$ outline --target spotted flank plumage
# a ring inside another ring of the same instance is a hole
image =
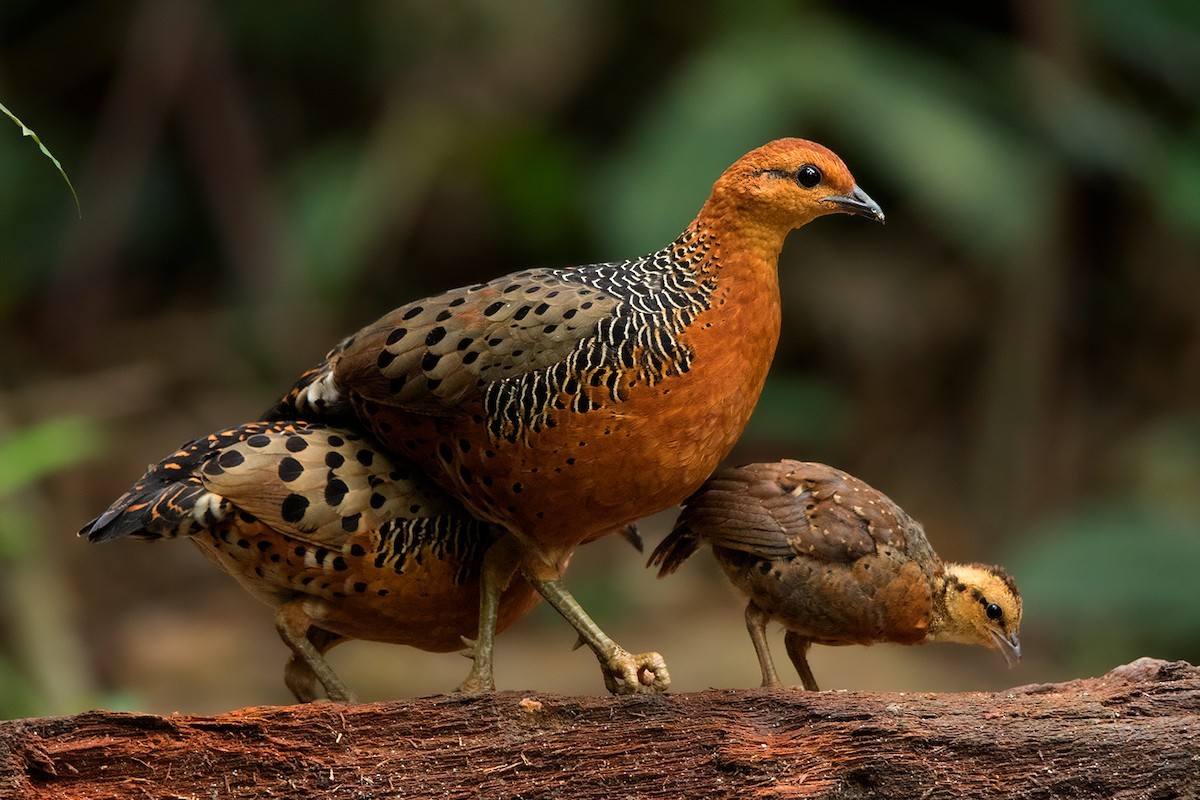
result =
[[[312,423],[250,423],[193,441],[151,469],[107,511],[80,531],[91,541],[104,541],[122,536],[149,539],[206,536],[214,547],[246,550],[247,534],[257,523],[291,544],[288,559],[296,570],[332,568],[334,572],[349,571],[348,559],[369,561],[375,567],[401,574],[416,560],[428,558],[454,563],[454,580],[459,583],[477,573],[483,552],[500,532],[471,517],[409,465],[394,461],[363,435]],[[269,569],[269,557],[259,571]]]

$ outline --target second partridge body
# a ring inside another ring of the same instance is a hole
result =
[[[1014,582],[998,566],[943,564],[927,541],[922,527],[887,497],[855,477],[826,465],[785,460],[777,463],[748,465],[719,471],[687,501],[672,533],[654,550],[649,563],[660,565],[660,576],[671,573],[703,543],[707,543],[730,581],[749,598],[745,619],[760,662],[764,686],[780,685],[766,644],[765,625],[773,620],[785,625],[787,651],[808,690],[817,688],[805,655],[811,643],[830,645],[948,641],[981,645],[1000,652],[1010,663],[1021,655],[1017,635],[1021,619],[1021,601]]]
[[[776,261],[787,233],[826,213],[851,213],[882,221],[883,216],[837,156],[819,144],[787,138],[761,147],[740,159],[721,176],[695,220],[669,246],[638,259],[559,269],[532,269],[405,304],[345,340],[301,380],[270,415],[272,419],[346,417],[362,421],[388,448],[411,459],[476,515],[511,532],[517,568],[570,621],[599,658],[610,692],[662,691],[669,679],[659,654],[632,655],[605,636],[560,583],[563,566],[579,543],[677,503],[700,485],[737,441],[761,392],[779,335],[781,314]],[[466,685],[492,687],[490,625],[496,589],[485,577],[476,667]]]
[[[391,457],[361,433],[316,423],[248,423],[195,440],[150,469],[137,484],[80,532],[93,542],[126,536],[146,540],[188,538],[255,596],[275,609],[278,632],[295,653],[286,673],[288,686],[300,701],[314,700],[319,682],[330,699],[350,701],[353,697],[322,656],[333,645],[353,639],[405,644],[436,653],[463,649],[463,638],[477,636],[479,582],[484,555],[504,533],[497,527],[474,518],[411,465]],[[501,588],[495,629],[505,630],[541,598],[526,581],[516,575]]]

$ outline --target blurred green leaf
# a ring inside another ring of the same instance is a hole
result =
[[[91,418],[68,416],[48,420],[23,429],[0,435],[0,561],[24,556],[36,540],[34,534],[40,527],[40,520],[26,506],[17,501],[21,490],[43,477],[96,455],[103,447],[105,438],[100,424]]]
[[[597,227],[598,238],[613,250],[601,257],[623,257],[661,247],[683,228],[704,202],[721,171],[749,149],[790,132],[790,123],[799,111],[786,85],[790,78],[782,54],[796,52],[788,40],[791,12],[777,4],[770,4],[784,16],[774,23],[753,13],[730,19],[709,42],[678,70],[637,120],[629,139],[598,167],[585,188],[590,191],[591,218]]]
[[[814,446],[838,440],[845,428],[848,403],[845,397],[829,382],[820,378],[776,371],[770,375],[757,405],[743,435],[746,441],[764,441],[793,440]]]
[[[1179,230],[1194,237],[1200,237],[1200,128],[1190,136],[1166,143],[1158,152],[1159,157],[1152,167],[1151,173],[1156,189],[1151,193],[1153,201],[1164,218]]]
[[[68,186],[73,198],[78,214],[82,217],[81,207],[75,190],[67,174],[59,161],[41,141],[39,137],[9,110],[4,105],[0,103],[0,111],[20,127],[23,136],[28,136],[36,143],[40,151],[53,163]]]
[[[289,196],[294,198],[292,229],[297,237],[297,252],[303,255],[302,276],[313,295],[326,297],[336,308],[344,299],[344,294],[355,285],[354,270],[362,265],[361,251],[364,245],[363,220],[354,213],[356,174],[361,167],[360,145],[340,142],[313,148],[295,161],[292,167]]]
[[[580,160],[570,143],[544,130],[532,130],[506,137],[486,161],[485,167],[490,173],[501,206],[505,214],[505,227],[515,240],[529,243],[541,250],[561,249],[566,251],[577,238],[582,216],[579,206],[577,188],[583,181],[580,169]]]
[[[1127,0],[1093,0],[1074,6],[1089,29],[1091,39],[1104,51],[1113,55],[1139,70],[1156,77],[1180,95],[1194,102],[1200,98],[1200,5],[1191,0],[1157,0],[1153,2],[1131,2]]]
[[[1062,67],[1037,54],[1024,52],[1021,57],[1043,96],[1043,101],[1035,104],[1034,113],[1044,127],[1047,136],[1061,154],[1084,170],[1107,173],[1134,180],[1143,179],[1160,133],[1143,109],[1127,105],[1110,98],[1095,87],[1068,75]]]
[[[1142,502],[1151,503],[1156,507],[1184,514],[1200,514],[1200,440],[1200,414],[1187,412],[1168,416],[1143,424],[1133,435],[1127,448],[1119,452],[1114,459],[1121,464],[1123,478],[1122,483],[1128,492]]]
[[[1200,526],[1193,517],[1135,501],[1118,500],[1086,506],[1031,531],[1024,546],[1006,560],[1020,586],[1025,606],[1025,621],[1054,630],[1058,647],[1078,650],[1103,663],[1145,655],[1196,660],[1200,655],[1200,604],[1196,603],[1196,581],[1200,571]]]
[[[93,419],[79,416],[65,416],[44,421],[24,429],[0,435],[0,499],[59,469],[82,462],[100,452],[104,445],[105,437],[101,425]]]
[[[41,528],[41,522],[37,515],[26,508],[18,505],[10,500],[0,498],[0,565],[27,557],[34,551],[38,541],[36,534]]]
[[[806,74],[821,76],[819,102],[826,124],[843,140],[870,160],[870,165],[895,186],[903,187],[905,197],[923,212],[922,217],[951,241],[972,253],[980,264],[1020,265],[1020,254],[1039,240],[1049,222],[1051,197],[1046,192],[1031,191],[1029,176],[1035,174],[1042,189],[1054,182],[1055,165],[1021,129],[1000,83],[985,84],[986,75],[950,62],[945,54],[935,53],[861,25],[839,20],[830,24],[820,37],[824,48],[806,66]]]
[[[297,237],[296,250],[303,258],[302,275],[307,288],[328,307],[339,308],[358,287],[357,276],[372,265],[373,249],[383,238],[402,241],[408,228],[413,224],[421,201],[461,133],[442,116],[432,111],[408,125],[408,117],[399,111],[379,121],[367,142],[340,141],[313,146],[293,163],[289,181],[295,205],[290,214]]]
[[[34,683],[4,656],[0,653],[0,719],[15,719],[37,713],[39,709]]]

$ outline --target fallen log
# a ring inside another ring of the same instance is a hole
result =
[[[210,717],[91,712],[69,717],[25,719],[0,723],[0,797],[15,800],[95,800],[101,798],[400,798],[404,797],[637,798],[757,797],[762,798],[1190,798],[1200,796],[1200,667],[1142,658],[1098,678],[1020,687],[997,693],[936,694],[735,690],[614,698],[511,692],[466,696],[444,696],[353,706],[327,704],[248,708]]]

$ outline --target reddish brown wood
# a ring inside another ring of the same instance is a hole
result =
[[[1200,668],[1143,658],[1098,678],[1018,688],[999,693],[937,694],[715,690],[692,694],[614,698],[501,693],[475,696],[444,696],[358,706],[319,705],[249,708],[213,717],[139,715],[105,712],[0,723],[0,797],[16,800],[119,798],[393,798],[397,797],[650,798],[715,797],[804,798],[1188,798],[1200,796]]]

